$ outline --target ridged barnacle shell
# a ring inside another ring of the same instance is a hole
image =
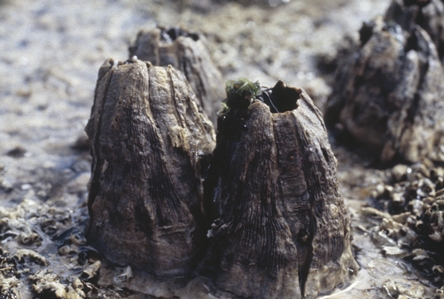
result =
[[[88,241],[102,252],[106,258],[114,263],[145,270],[159,276],[172,276],[188,274],[194,269],[204,239],[202,201],[203,193],[200,170],[200,158],[212,152],[214,145],[214,132],[211,124],[205,115],[200,112],[201,108],[183,74],[172,67],[155,67],[136,58],[123,63],[108,59],[100,69],[91,116],[86,128],[91,144],[93,161],[88,203],[90,218],[87,233]]]
[[[443,72],[436,48],[426,31],[417,25],[413,25],[408,32],[395,22],[386,22],[381,18],[377,18],[365,24],[361,30],[361,43],[355,45],[337,70],[334,89],[327,102],[325,115],[326,125],[336,132],[337,136],[366,148],[370,152],[384,165],[398,161],[419,162],[425,159],[436,161],[444,161],[444,130],[444,102],[440,99],[444,98]]]

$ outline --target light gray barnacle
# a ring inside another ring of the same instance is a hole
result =
[[[101,263],[100,261],[97,261],[85,268],[81,276],[79,277],[83,280],[90,280],[98,275],[100,269]]]
[[[71,234],[69,240],[70,238],[70,242],[71,240],[73,244],[78,245],[84,245],[86,243],[86,239],[82,236],[78,234]]]
[[[33,232],[28,233],[22,232],[21,232],[19,236],[19,242],[24,245],[29,245],[34,244],[38,246],[42,245],[41,244],[41,239],[39,235],[37,233]]]
[[[132,270],[130,266],[128,266],[124,268],[117,268],[119,274],[113,278],[114,282],[119,283],[125,282],[130,280],[133,276],[133,274]]]

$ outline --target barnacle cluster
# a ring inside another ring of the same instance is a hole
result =
[[[444,167],[427,167],[422,164],[416,164],[409,166],[399,164],[390,170],[387,182],[378,184],[372,192],[372,196],[384,212],[371,208],[364,208],[364,212],[371,216],[380,218],[381,220],[375,234],[374,240],[380,244],[387,255],[395,255],[407,259],[435,284],[439,286],[444,285],[444,258],[442,254],[444,247]]]
[[[81,209],[78,214],[62,208],[55,208],[46,204],[36,205],[33,201],[25,199],[22,203],[11,209],[0,207],[0,240],[2,244],[0,251],[0,298],[23,298],[22,293],[30,284],[34,296],[56,298],[88,298],[96,288],[92,282],[97,278],[100,263],[97,259],[98,255],[95,250],[86,245],[86,240],[78,227],[78,223],[85,217],[86,211]],[[50,260],[58,259],[62,263],[58,265],[51,265]],[[70,269],[74,274],[66,276]]]

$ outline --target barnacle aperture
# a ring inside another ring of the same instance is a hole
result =
[[[259,100],[267,105],[272,113],[279,113],[296,109],[298,106],[297,102],[302,91],[297,88],[288,88],[283,81],[278,81],[274,87],[272,88],[261,87],[259,81],[253,82],[245,78],[241,78],[237,80],[228,80],[225,85],[226,97],[221,103],[221,107],[218,113],[219,116],[225,116],[232,111],[246,110],[250,104],[252,104],[254,100]]]

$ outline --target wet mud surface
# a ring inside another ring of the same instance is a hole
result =
[[[128,46],[135,40],[138,30],[159,25],[167,27],[181,25],[192,31],[203,32],[207,38],[210,53],[226,79],[246,77],[270,86],[280,79],[292,85],[304,88],[322,111],[326,99],[332,89],[328,78],[335,66],[334,58],[339,48],[346,43],[342,37],[347,34],[356,39],[362,22],[384,12],[390,1],[275,1],[276,8],[267,4],[243,5],[235,2],[215,3],[208,1],[107,1],[5,1],[0,1],[0,283],[0,298],[140,298],[234,298],[229,294],[215,290],[203,279],[160,281],[146,274],[107,263],[85,240],[84,231],[88,215],[86,201],[91,159],[84,129],[90,114],[99,66],[109,57],[121,60],[128,59]],[[338,177],[352,221],[354,251],[361,268],[354,283],[321,298],[433,298],[437,288],[423,272],[396,250],[396,243],[381,231],[382,216],[369,209],[375,206],[374,192],[379,184],[388,184],[391,171],[371,168],[371,163],[333,142],[332,146],[338,161]]]

